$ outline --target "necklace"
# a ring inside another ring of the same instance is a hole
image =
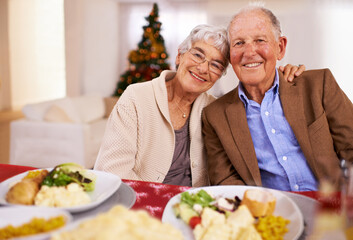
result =
[[[185,114],[179,106],[177,103],[177,105],[178,109],[183,113],[182,117],[185,118],[186,118],[187,115]]]

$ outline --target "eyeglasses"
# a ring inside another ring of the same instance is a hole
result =
[[[210,71],[218,75],[220,75],[224,72],[225,68],[221,63],[214,60],[207,60],[205,55],[201,52],[198,50],[194,48],[192,48],[188,51],[191,53],[191,59],[195,62],[199,64],[201,64],[205,62],[206,61],[208,62],[208,66]]]

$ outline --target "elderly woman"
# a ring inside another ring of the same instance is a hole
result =
[[[114,173],[124,179],[131,179],[197,187],[209,184],[204,147],[202,138],[201,113],[204,107],[216,99],[207,92],[222,75],[227,67],[229,59],[229,47],[226,30],[222,28],[208,25],[199,25],[192,30],[190,34],[181,44],[178,49],[178,54],[176,58],[176,71],[164,70],[159,77],[147,82],[130,85],[124,92],[115,106],[108,121],[105,134],[94,169]],[[287,65],[286,71],[292,78],[298,67]],[[301,73],[301,67],[297,73]]]

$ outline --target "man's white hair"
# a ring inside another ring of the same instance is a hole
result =
[[[241,14],[253,11],[260,11],[266,15],[270,21],[272,25],[274,34],[276,38],[279,38],[282,34],[280,23],[280,22],[277,17],[276,17],[272,11],[264,7],[264,2],[257,1],[249,3],[249,5],[245,7],[240,9],[232,18],[228,26],[228,35],[229,33],[229,29],[234,20]]]

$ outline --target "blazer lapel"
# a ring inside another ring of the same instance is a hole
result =
[[[304,154],[309,162],[313,155],[312,154],[311,145],[310,141],[307,127],[305,117],[302,93],[299,87],[297,87],[296,83],[289,83],[283,79],[283,75],[279,70],[280,90],[279,88],[280,97],[284,114],[295,135],[298,142]]]
[[[238,172],[246,183],[253,185],[254,183],[259,186],[262,186],[260,173],[257,160],[256,155],[252,141],[251,135],[248,126],[247,121],[246,114],[243,102],[239,99],[238,94],[238,88],[235,89],[229,102],[229,105],[226,109],[226,115],[228,123],[230,127],[232,136],[235,142],[236,146],[241,153],[243,162],[250,173],[253,179],[246,179],[247,174],[243,172]],[[237,162],[232,165],[238,165],[241,163]],[[234,161],[241,161],[239,158]]]

